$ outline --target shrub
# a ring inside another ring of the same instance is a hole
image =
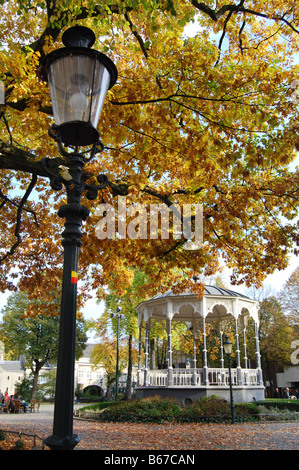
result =
[[[251,421],[259,418],[259,408],[256,403],[236,403],[235,406],[236,415],[236,419],[240,421]]]
[[[168,398],[162,399],[159,397],[150,397],[145,399],[124,401],[113,403],[105,403],[106,409],[92,417],[104,422],[148,422],[159,423],[176,421],[177,422],[225,422],[231,420],[231,413],[230,404],[224,399],[218,396],[212,396],[210,397],[205,397],[196,401],[189,408],[181,407],[177,400]],[[255,419],[258,414],[258,406],[254,403],[237,403],[235,406],[236,421],[247,421]],[[84,410],[100,411],[99,406],[85,407]]]
[[[181,411],[180,405],[176,400],[170,399],[163,399],[156,397],[152,397],[141,400],[135,400],[120,402],[113,405],[104,411],[98,418],[103,421],[120,422],[154,422],[159,423],[161,422],[172,421],[175,417],[180,415]]]
[[[20,440],[22,439],[18,439],[15,443],[14,447],[11,448],[11,450],[24,450],[25,448],[25,444]]]
[[[265,399],[267,400],[255,402],[259,406],[264,406],[264,407],[269,409],[276,408],[280,410],[287,410],[297,412],[295,411],[299,412],[299,400],[287,399]]]
[[[209,397],[205,397],[201,399],[196,401],[191,407],[192,408],[199,413],[203,414],[207,416],[222,414],[226,414],[229,410],[229,405],[226,400],[218,396],[214,395],[213,395]]]
[[[181,421],[187,422],[218,421],[223,421],[224,418],[230,414],[230,407],[226,400],[218,396],[213,395],[209,397],[205,397],[195,401],[195,402],[186,409],[182,411],[182,416]]]

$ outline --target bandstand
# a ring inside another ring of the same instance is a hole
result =
[[[185,404],[191,403],[195,400],[207,396],[218,395],[229,401],[230,393],[229,370],[225,366],[225,355],[223,349],[224,336],[227,332],[227,324],[233,325],[235,363],[231,371],[233,393],[235,402],[246,402],[264,399],[264,388],[262,376],[258,334],[259,326],[258,312],[259,306],[258,302],[236,292],[222,288],[206,285],[204,295],[200,297],[193,293],[187,293],[175,294],[170,290],[163,294],[159,294],[146,301],[141,302],[137,307],[139,328],[139,358],[137,386],[135,390],[137,399],[151,396],[170,397],[175,397]],[[193,356],[191,360],[191,366],[179,367],[173,366],[172,335],[173,326],[175,321],[185,322],[192,331],[193,341]],[[167,369],[150,368],[149,345],[150,329],[156,321],[163,322],[166,327],[168,340],[167,349]],[[217,368],[209,366],[209,352],[207,348],[207,324],[212,323],[216,326],[220,347],[220,362]],[[250,362],[247,357],[246,344],[246,329],[250,317],[253,321],[254,326],[255,348],[254,368],[250,368]],[[198,346],[196,340],[200,334],[202,338],[202,367],[197,367],[197,360]],[[144,348],[144,364],[141,364],[141,357],[142,333],[145,333]],[[242,355],[240,349],[240,334],[242,334]]]

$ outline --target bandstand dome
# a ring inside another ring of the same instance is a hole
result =
[[[162,294],[158,294],[148,300],[142,302],[137,306],[139,330],[140,331],[139,344],[138,382],[135,396],[140,397],[155,395],[165,396],[175,396],[184,402],[215,394],[228,398],[229,388],[228,371],[224,366],[223,338],[228,322],[234,325],[236,367],[232,370],[233,376],[232,380],[236,401],[251,401],[264,399],[264,388],[261,369],[258,332],[259,322],[258,314],[259,303],[240,293],[221,287],[205,285],[203,296],[193,292],[174,293],[171,289]],[[173,322],[177,321],[189,323],[194,339],[192,366],[187,368],[178,368],[173,364],[172,335]],[[163,322],[166,326],[168,341],[167,369],[162,370],[148,367],[150,363],[149,350],[149,341],[151,326],[158,321]],[[212,322],[216,323],[220,341],[221,358],[219,368],[209,367],[207,343],[206,325]],[[250,317],[254,323],[256,353],[254,369],[249,368],[246,347],[246,329]],[[199,351],[196,342],[198,335],[202,335],[202,367],[198,369],[196,357]],[[144,356],[144,365],[141,364],[141,332],[145,327]],[[239,346],[239,334],[243,334],[243,348],[242,355]]]

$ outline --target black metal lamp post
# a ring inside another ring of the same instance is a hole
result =
[[[119,360],[119,327],[120,319],[125,315],[120,314],[121,308],[119,307],[117,307],[116,312],[118,313],[113,313],[111,314],[111,318],[117,318],[117,349],[116,368],[116,389],[115,400],[118,401],[118,380]]]
[[[229,341],[228,336],[226,336],[226,340],[223,344],[224,351],[226,354],[228,358],[229,375],[230,389],[230,400],[231,412],[231,416],[232,424],[235,424],[235,411],[232,386],[231,366],[231,364],[232,343]]]
[[[97,198],[98,190],[105,187],[108,182],[104,175],[98,175],[98,185],[87,185],[82,178],[83,165],[104,148],[99,140],[97,126],[100,114],[107,91],[115,84],[117,77],[117,70],[113,62],[103,54],[90,48],[95,40],[95,34],[88,28],[76,26],[65,31],[62,39],[65,47],[54,51],[47,56],[42,64],[42,77],[49,85],[55,124],[49,130],[49,134],[57,142],[60,153],[65,159],[65,171],[58,176],[52,170],[51,159],[45,158],[42,163],[49,177],[52,189],[59,190],[65,185],[67,196],[67,204],[62,206],[57,213],[59,217],[65,218],[65,229],[62,233],[64,252],[59,342],[53,432],[44,442],[52,450],[72,450],[80,440],[78,436],[73,434],[74,377],[78,264],[78,255],[82,234],[80,229],[82,223],[89,215],[89,209],[81,204],[82,193],[86,190],[86,197],[91,200]]]

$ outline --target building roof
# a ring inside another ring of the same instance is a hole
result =
[[[22,371],[24,370],[23,363],[20,361],[0,361],[0,368],[1,368],[6,371],[13,372],[17,372]]]
[[[217,296],[222,296],[241,297],[246,299],[250,299],[249,297],[237,292],[228,289],[215,286],[205,285],[205,291],[204,296],[208,295]],[[174,294],[172,290],[171,289],[169,290],[163,294],[160,293],[148,300],[160,299],[166,297],[177,296],[196,295],[193,293],[188,291],[180,293],[181,294]]]
[[[145,301],[142,301],[136,308],[138,312],[138,320],[140,324],[143,317],[147,319],[149,318],[161,320],[168,315],[179,321],[193,321],[194,318],[200,316],[209,320],[207,321],[219,321],[223,318],[227,319],[229,314],[236,318],[240,315],[244,318],[249,315],[258,323],[258,302],[243,294],[229,289],[215,286],[204,285],[204,293],[202,297],[190,289],[177,294],[171,289],[164,293],[161,293]]]

